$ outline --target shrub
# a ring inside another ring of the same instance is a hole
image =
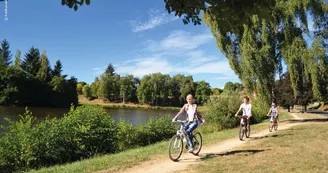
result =
[[[117,126],[112,118],[99,106],[82,106],[75,109],[72,108],[62,119],[57,119],[45,120],[38,124],[36,124],[31,112],[27,110],[25,114],[21,116],[21,120],[17,122],[13,122],[9,120],[10,125],[4,130],[8,131],[2,135],[0,139],[0,170],[4,170],[6,172],[21,170],[26,170],[31,168],[35,168],[74,161],[93,156],[97,154],[113,153],[117,151],[117,141],[116,137],[117,130]]]
[[[243,95],[238,92],[234,91],[230,91],[228,92],[224,92],[217,97],[213,97],[207,105],[205,110],[204,115],[206,119],[206,123],[204,126],[203,132],[211,132],[231,128],[238,126],[240,121],[239,118],[233,117],[238,110],[242,101]],[[265,104],[257,99],[253,97],[250,101],[252,105],[252,115],[251,122],[252,124],[261,122],[264,118],[269,108],[269,105]]]

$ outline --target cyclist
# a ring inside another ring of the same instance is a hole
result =
[[[237,117],[240,111],[243,110],[243,115],[241,116],[245,117],[246,115],[247,119],[247,123],[249,126],[250,122],[250,117],[252,116],[251,112],[252,106],[249,101],[249,99],[246,95],[245,97],[244,95],[243,100],[244,103],[240,105],[240,107],[235,115]],[[242,122],[242,117],[241,119],[241,124]]]
[[[272,105],[270,106],[272,106],[269,111],[267,115],[268,117],[271,111],[271,117],[270,122],[272,122],[274,120],[275,123],[277,121],[278,113],[278,108],[275,102],[272,102]]]
[[[186,98],[187,104],[184,105],[178,113],[172,120],[172,121],[176,121],[177,117],[181,115],[183,112],[187,113],[187,118],[186,116],[188,123],[187,122],[184,126],[184,128],[187,134],[186,138],[189,145],[189,151],[190,153],[193,152],[194,148],[194,146],[192,142],[192,137],[191,135],[193,131],[197,128],[200,123],[203,123],[203,120],[199,117],[200,115],[197,111],[197,104],[193,104],[193,97],[190,93]]]

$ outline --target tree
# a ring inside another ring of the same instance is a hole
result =
[[[8,67],[12,62],[11,60],[12,54],[11,56],[11,51],[9,49],[10,45],[8,41],[6,39],[1,42],[0,53],[0,66]]]
[[[99,93],[99,89],[100,81],[98,77],[96,77],[94,81],[90,86],[93,99],[94,98],[100,98],[99,95],[100,95]]]
[[[311,1],[303,0],[298,1],[294,0],[286,1],[263,1],[253,0],[247,1],[237,0],[233,1],[219,0],[193,0],[189,1],[183,0],[165,0],[166,6],[168,13],[174,12],[176,16],[184,16],[184,23],[187,24],[191,21],[196,25],[201,24],[201,20],[199,14],[203,12],[202,18],[205,24],[210,28],[220,50],[225,54],[229,61],[230,65],[249,92],[256,90],[257,93],[262,100],[267,103],[271,100],[271,96],[275,74],[281,72],[282,67],[281,62],[283,58],[289,65],[290,57],[283,53],[295,46],[300,46],[299,49],[304,49],[299,40],[304,40],[302,34],[308,33],[307,11],[311,11],[311,14],[316,22],[326,23],[327,19],[323,17],[327,14],[327,4],[320,0],[315,0]],[[291,70],[291,77],[292,83],[296,83],[293,80],[297,78]],[[303,63],[307,66],[309,64]]]
[[[105,73],[106,74],[112,76],[116,75],[115,74],[115,70],[112,64],[110,63],[107,67]]]
[[[84,97],[86,97],[89,101],[92,97],[91,89],[89,85],[84,85],[83,88],[83,93]]]
[[[29,52],[25,54],[25,58],[21,64],[21,69],[29,75],[35,77],[37,74],[41,66],[40,61],[40,56],[39,49],[32,47],[29,50]]]
[[[120,96],[123,100],[123,104],[125,104],[125,101],[130,101],[130,100],[133,96],[134,93],[135,95],[136,86],[134,84],[134,79],[133,75],[126,75],[128,76],[124,76],[121,78],[120,85],[121,83],[120,90]]]
[[[62,64],[60,60],[57,60],[55,65],[54,66],[52,73],[52,76],[56,76],[60,77],[62,72]]]
[[[222,94],[223,90],[222,89],[216,88],[211,88],[211,95],[217,95],[215,96],[220,95],[221,92]]]
[[[15,56],[15,60],[14,64],[16,69],[21,69],[20,65],[21,67],[21,51],[18,49]]]
[[[62,5],[68,6],[70,8],[74,8],[75,11],[78,10],[78,5],[80,5],[80,6],[84,4],[88,5],[90,4],[90,0],[62,0]]]
[[[244,88],[242,84],[238,83],[227,82],[224,87],[224,91],[242,91]]]
[[[46,51],[44,51],[41,56],[40,66],[41,64],[41,66],[38,72],[37,76],[41,81],[46,83],[50,81],[51,79],[51,72],[52,70],[49,63],[48,57],[46,53]]]
[[[181,83],[180,92],[181,94],[179,98],[180,98],[180,104],[184,102],[185,102],[186,97],[189,93],[190,94],[194,95],[195,89],[193,78],[193,77],[189,75],[189,76],[184,77],[183,75]]]
[[[290,106],[293,106],[295,103],[295,99],[293,89],[291,85],[290,78],[290,76],[287,71],[286,73],[282,74],[280,78],[276,83],[274,89],[274,94],[273,101],[277,102],[277,104],[288,109],[288,112],[290,112]]]
[[[140,84],[137,88],[137,94],[139,102],[140,103],[148,103],[152,101],[152,88],[151,83],[150,79],[151,81],[151,77],[150,75],[146,75],[140,80]]]
[[[197,101],[200,105],[202,105],[208,101],[209,97],[211,94],[211,89],[209,83],[208,83],[204,81],[199,81],[201,82],[196,82],[196,88],[195,97]]]

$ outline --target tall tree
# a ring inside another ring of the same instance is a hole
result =
[[[273,100],[279,105],[288,109],[289,112],[290,110],[290,106],[293,106],[295,103],[295,99],[293,89],[291,85],[290,76],[287,71],[286,73],[282,74],[280,78],[276,83],[274,89],[274,96]]]
[[[6,39],[1,42],[0,53],[0,66],[4,66],[7,67],[12,63],[11,58],[12,57],[11,52],[9,49],[10,45],[8,41]]]
[[[39,79],[43,82],[49,82],[51,79],[51,70],[52,70],[50,66],[49,61],[47,56],[46,51],[44,51],[41,56],[41,63],[40,61],[41,66],[37,75]]]
[[[228,59],[231,67],[238,76],[248,91],[256,90],[257,94],[265,103],[271,101],[271,95],[274,81],[275,73],[280,73],[282,68],[281,63],[283,58],[287,64],[291,58],[281,53],[288,51],[290,45],[294,44],[293,47],[300,46],[299,49],[305,49],[298,39],[304,39],[302,34],[309,33],[307,15],[309,14],[313,16],[315,22],[321,20],[322,23],[327,20],[322,16],[327,15],[327,3],[321,0],[315,0],[311,1],[305,0],[293,0],[287,1],[273,0],[265,1],[251,0],[247,1],[239,0],[230,1],[222,0],[192,0],[188,1],[184,0],[165,0],[167,12],[171,13],[174,12],[176,16],[184,16],[184,23],[187,24],[191,21],[196,25],[201,24],[201,19],[198,15],[203,12],[202,16],[205,23],[209,26],[218,46]],[[294,74],[291,69],[291,80],[297,79]],[[311,13],[306,12],[311,10]]]
[[[199,81],[201,82],[196,82],[196,88],[195,97],[197,101],[200,105],[202,105],[208,101],[209,99],[210,94],[211,96],[211,89],[209,83],[208,83],[205,81]]]
[[[62,64],[60,60],[57,60],[55,65],[54,66],[52,73],[53,76],[57,76],[60,77],[62,72]]]
[[[16,69],[21,69],[21,51],[18,49],[15,56],[15,60],[14,64]]]
[[[105,73],[106,74],[111,75],[109,76],[114,76],[116,74],[115,71],[115,70],[112,64],[110,63],[107,67]]]
[[[39,70],[41,65],[40,64],[40,54],[39,49],[32,47],[31,47],[27,53],[26,52],[25,57],[22,63],[21,62],[21,67],[23,71],[29,74],[29,75],[36,76]]]

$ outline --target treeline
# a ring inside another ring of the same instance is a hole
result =
[[[46,52],[44,51],[40,53],[39,49],[32,46],[25,54],[23,60],[21,58],[21,53],[18,49],[13,62],[10,48],[10,43],[6,40],[1,41],[0,56],[0,105],[12,105],[35,106],[65,107],[69,107],[71,104],[76,105],[78,104],[77,92],[76,91],[77,79],[73,77],[66,79],[67,75],[62,75],[62,64],[60,60],[57,60],[53,68],[51,68]]]
[[[140,79],[131,75],[121,76],[115,73],[115,70],[112,64],[109,64],[105,72],[100,77],[96,77],[94,82],[89,85],[82,82],[77,85],[77,90],[79,94],[82,94],[89,99],[96,99],[94,98],[103,99],[112,102],[128,102],[144,104],[167,106],[179,106],[185,102],[185,97],[189,94],[193,94],[197,103],[202,105],[208,100],[211,94],[213,94],[209,83],[203,81],[195,82],[192,76],[186,76],[179,74],[172,77],[167,74],[155,73],[144,76]],[[219,92],[219,90],[212,90],[214,91]]]

